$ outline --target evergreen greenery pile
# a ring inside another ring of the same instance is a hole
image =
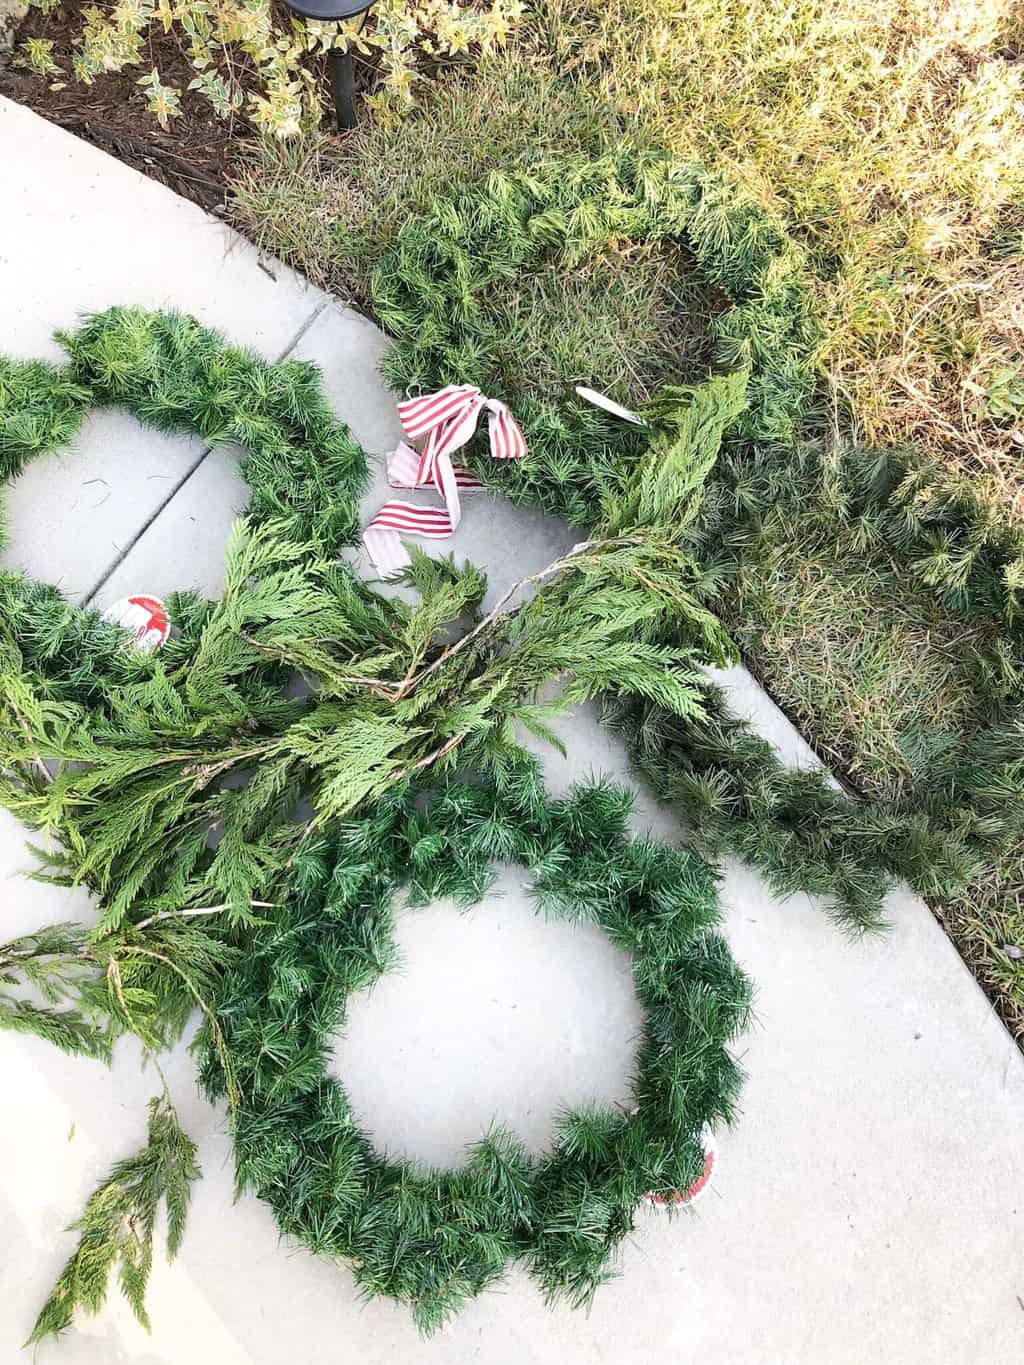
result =
[[[317,1248],[346,1246],[375,1290],[411,1300],[426,1327],[493,1278],[509,1255],[527,1255],[546,1290],[586,1300],[629,1223],[639,1188],[681,1183],[697,1162],[696,1134],[705,1118],[730,1114],[738,1076],[722,1047],[745,1017],[746,986],[711,929],[715,902],[685,856],[623,839],[621,798],[601,791],[548,807],[516,727],[557,743],[549,721],[561,707],[604,693],[647,699],[679,717],[702,715],[702,664],[731,658],[728,636],[700,600],[700,568],[680,543],[727,430],[746,409],[748,367],[666,395],[631,463],[606,480],[592,535],[482,613],[483,575],[416,552],[406,579],[419,592],[416,606],[374,594],[337,555],[354,533],[365,459],[328,409],[311,366],[265,364],[184,317],[113,309],[64,337],[69,366],[6,365],[0,422],[11,473],[73,431],[88,403],[116,403],[158,427],[243,443],[252,502],[228,544],[225,595],[215,604],[181,592],[169,601],[175,636],[150,656],[127,648],[123,632],[17,572],[0,575],[0,801],[56,843],[39,874],[59,884],[89,886],[100,906],[97,925],[40,931],[0,949],[0,1023],[98,1057],[129,1030],[153,1053],[173,1042],[198,1007],[209,1080],[226,1094],[238,1135],[240,1174],[276,1201],[278,1174],[251,1126],[300,1123],[284,1079],[274,1110],[231,1002],[250,968],[288,959],[279,933],[295,928],[294,952],[318,951],[352,895],[350,932],[376,954],[399,879],[479,893],[492,857],[517,856],[531,866],[544,903],[591,914],[634,953],[650,1025],[641,1053],[640,1118],[625,1127],[606,1114],[573,1120],[548,1163],[527,1171],[506,1138],[493,1137],[464,1173],[442,1178],[446,1199],[494,1205],[467,1245],[453,1228],[425,1237],[388,1273],[386,1240],[338,1225],[339,1209],[309,1204],[310,1223],[281,1221]],[[99,1188],[83,1214],[83,1239],[40,1317],[35,1336],[62,1329],[76,1303],[96,1307],[112,1264],[140,1312],[158,1199],[180,1211],[193,1166],[162,1099],[155,1108],[148,1145]],[[332,960],[341,974],[317,996],[309,1026],[318,1026],[355,980],[341,940]],[[416,796],[426,783],[438,792],[410,843]],[[394,1174],[364,1155],[381,1200]],[[505,1170],[523,1185],[523,1200],[503,1196]],[[455,770],[477,774],[477,785],[446,786]],[[275,1001],[303,983],[284,973]],[[138,1244],[126,1245],[124,1220],[142,1228]],[[290,1180],[297,1198],[308,1170],[300,1164]],[[465,1281],[451,1282],[452,1266],[467,1256]],[[431,1182],[416,1184],[419,1217]],[[360,842],[380,832],[372,858]]]
[[[366,459],[326,404],[313,366],[266,364],[185,317],[112,308],[63,337],[68,365],[0,361],[0,473],[5,479],[72,436],[89,405],[116,404],[158,428],[241,445],[252,499],[228,546],[225,595],[215,604],[183,592],[170,598],[175,635],[152,656],[126,649],[122,631],[18,573],[0,573],[0,801],[56,841],[40,876],[92,889],[101,911],[93,929],[59,925],[0,947],[0,1024],[100,1058],[125,1030],[159,1052],[199,1008],[205,1084],[229,1100],[240,1184],[270,1200],[282,1229],[318,1252],[349,1259],[366,1291],[406,1301],[428,1331],[521,1256],[547,1295],[587,1302],[646,1190],[686,1185],[699,1168],[701,1125],[731,1116],[739,1077],[725,1046],[745,1021],[749,990],[719,937],[708,871],[692,856],[626,837],[623,795],[599,786],[548,802],[517,730],[557,742],[549,722],[560,706],[601,695],[658,793],[680,805],[709,847],[733,849],[761,866],[777,890],[820,893],[852,929],[875,925],[892,876],[939,895],[966,883],[1024,828],[1021,713],[1017,704],[1024,542],[964,490],[905,452],[833,454],[800,441],[814,421],[816,330],[799,253],[770,218],[714,175],[668,158],[629,153],[500,174],[409,221],[373,278],[378,316],[397,339],[385,367],[399,389],[466,381],[513,398],[532,456],[505,469],[471,451],[476,472],[509,494],[587,526],[587,538],[485,613],[480,572],[415,552],[408,577],[417,605],[374,594],[337,555],[356,538]],[[376,1155],[323,1066],[327,1036],[344,1021],[345,998],[389,966],[396,897],[480,899],[497,858],[527,866],[542,911],[589,917],[632,954],[647,1023],[639,1051],[635,1116],[604,1111],[566,1116],[549,1156],[531,1162],[506,1133],[485,1134],[463,1169],[430,1173]],[[818,773],[792,772],[726,706],[704,670],[735,656],[714,608],[731,565],[760,534],[810,500],[891,553],[954,610],[997,620],[988,727],[936,752],[909,804],[857,804]],[[661,390],[633,429],[572,398],[556,404],[517,377],[489,291],[553,258],[570,268],[597,247],[616,240],[676,241],[727,300],[713,327],[719,373],[697,388]],[[32,1339],[66,1326],[75,1305],[98,1306],[112,1265],[140,1317],[156,1208],[166,1198],[178,1237],[196,1163],[165,1096],[153,1102],[148,1146],[117,1166],[82,1214],[82,1240],[40,1316]]]
[[[407,574],[417,605],[373,593],[338,556],[356,538],[366,459],[324,401],[313,366],[265,363],[182,316],[112,308],[64,337],[66,366],[0,360],[0,476],[70,439],[90,405],[116,404],[158,428],[240,445],[252,501],[229,542],[222,600],[172,595],[173,637],[152,656],[126,649],[123,632],[19,573],[0,573],[0,801],[56,841],[40,876],[92,889],[101,911],[93,929],[59,924],[0,947],[0,1024],[98,1058],[127,1030],[157,1053],[201,1010],[204,1082],[231,1108],[239,1183],[270,1201],[282,1229],[319,1253],[348,1259],[365,1290],[406,1301],[427,1331],[523,1257],[546,1295],[587,1303],[646,1190],[686,1186],[701,1164],[701,1126],[732,1115],[739,1075],[726,1047],[746,1020],[749,990],[719,937],[710,875],[696,857],[625,836],[625,797],[600,785],[549,802],[518,730],[558,743],[549,723],[560,707],[600,695],[658,793],[680,805],[709,849],[731,849],[759,864],[777,890],[821,894],[850,928],[874,927],[893,876],[940,896],[970,881],[1024,830],[1024,723],[1018,697],[1024,540],[963,489],[907,452],[835,452],[800,439],[814,418],[816,332],[799,254],[768,216],[699,166],[633,153],[499,174],[408,222],[373,278],[378,315],[397,339],[385,366],[399,389],[467,382],[513,397],[532,455],[504,470],[476,451],[475,470],[511,495],[587,526],[587,538],[483,612],[483,575],[415,551]],[[631,954],[647,1021],[638,1056],[635,1115],[606,1111],[565,1116],[550,1154],[531,1161],[507,1133],[488,1133],[458,1171],[427,1172],[376,1154],[323,1065],[328,1035],[343,1023],[346,997],[389,967],[396,899],[481,899],[495,859],[528,867],[542,912],[589,917]],[[704,670],[735,655],[715,611],[723,581],[750,545],[813,506],[895,557],[952,610],[996,622],[997,641],[985,675],[986,726],[930,750],[922,779],[903,805],[855,803],[819,772],[793,772],[728,708]],[[635,429],[567,396],[558,404],[517,379],[490,291],[553,258],[569,267],[617,239],[676,241],[727,301],[713,328],[719,373],[694,388],[660,390]],[[98,1307],[112,1266],[140,1317],[157,1205],[166,1198],[177,1244],[196,1162],[165,1095],[153,1102],[148,1146],[116,1167],[85,1208],[81,1241],[38,1319],[33,1339],[66,1327],[75,1305]]]
[[[110,1274],[116,1264],[119,1285],[140,1323],[149,1328],[144,1299],[151,1268],[156,1220],[162,1204],[167,1212],[166,1254],[170,1261],[176,1256],[184,1231],[192,1185],[200,1175],[195,1145],[182,1130],[166,1093],[150,1101],[147,1144],[139,1152],[116,1163],[105,1180],[90,1197],[80,1218],[71,1227],[81,1232],[79,1244],[63,1268],[51,1294],[41,1310],[26,1346],[61,1332],[70,1325],[76,1308],[96,1314],[105,1299]]]
[[[408,1302],[422,1330],[429,1331],[499,1277],[510,1260],[522,1258],[546,1296],[585,1305],[605,1278],[615,1246],[628,1234],[646,1191],[685,1189],[703,1169],[702,1127],[731,1119],[741,1076],[726,1046],[746,1024],[750,989],[720,936],[713,875],[694,854],[626,835],[629,795],[613,786],[580,787],[562,801],[547,800],[535,764],[524,761],[490,782],[454,780],[384,798],[363,816],[328,825],[304,846],[288,877],[281,906],[227,975],[218,1011],[242,1096],[235,1115],[237,1183],[269,1200],[281,1231],[320,1254],[349,1261],[364,1292]],[[565,1113],[550,1153],[532,1161],[511,1134],[496,1130],[481,1136],[464,1166],[453,1171],[430,1170],[377,1154],[350,1111],[342,1086],[325,1068],[331,1036],[343,1025],[347,996],[368,986],[394,962],[394,905],[402,888],[413,906],[444,896],[473,906],[487,890],[496,859],[528,868],[539,913],[593,922],[633,958],[635,987],[647,1014],[638,1052],[633,1113],[611,1108]],[[216,1092],[224,1082],[212,1053],[206,1081]]]
[[[504,354],[498,283],[553,259],[571,267],[608,242],[674,239],[690,250],[699,273],[728,297],[713,329],[719,364],[749,366],[749,406],[726,429],[723,457],[706,485],[700,510],[678,535],[703,570],[700,586],[710,607],[720,606],[722,583],[758,535],[785,537],[787,524],[808,504],[856,529],[866,549],[881,547],[951,610],[992,621],[1001,639],[987,668],[989,725],[979,734],[934,743],[912,801],[902,804],[860,802],[834,788],[824,773],[793,771],[729,707],[711,680],[703,679],[701,713],[673,717],[652,698],[612,699],[608,719],[626,735],[638,764],[659,794],[682,809],[710,851],[732,850],[759,866],[779,893],[803,891],[829,898],[841,920],[855,930],[879,925],[883,895],[894,877],[903,877],[924,894],[944,897],[970,884],[1024,829],[1024,781],[1019,683],[1024,537],[992,506],[913,451],[848,451],[840,456],[807,438],[823,425],[816,406],[814,362],[819,339],[801,255],[770,216],[716,175],[666,156],[627,153],[595,160],[568,156],[519,174],[498,173],[405,222],[394,251],[377,265],[373,278],[375,310],[396,341],[383,366],[397,389],[468,379],[499,392],[515,361]],[[473,471],[506,494],[588,526],[599,516],[605,491],[635,461],[646,437],[567,396],[561,405],[530,393],[529,377],[519,377],[516,407],[531,447],[531,459],[512,471],[478,458]]]

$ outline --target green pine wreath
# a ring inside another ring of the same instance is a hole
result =
[[[610,1274],[614,1250],[632,1227],[645,1193],[688,1188],[704,1168],[704,1126],[732,1121],[741,1073],[727,1046],[747,1024],[751,988],[716,930],[719,918],[714,872],[694,853],[627,834],[631,796],[611,784],[577,787],[562,801],[547,798],[535,763],[523,763],[502,782],[456,781],[384,800],[362,817],[333,826],[296,861],[288,893],[226,979],[217,1012],[242,1096],[232,1118],[237,1184],[268,1201],[281,1231],[318,1254],[346,1261],[365,1293],[407,1303],[422,1331],[433,1331],[466,1301],[494,1283],[512,1260],[522,1260],[546,1297],[583,1306]],[[483,1134],[460,1169],[440,1172],[376,1153],[351,1110],[342,1085],[325,1068],[330,1038],[344,1023],[347,999],[395,964],[394,910],[403,892],[412,907],[446,896],[471,907],[483,897],[498,861],[528,868],[539,914],[594,923],[633,958],[634,983],[646,1017],[638,1048],[632,1110],[604,1107],[565,1113],[548,1155],[532,1160],[509,1132]],[[209,1051],[204,1080],[214,1094],[224,1091],[218,1053]]]
[[[393,249],[372,270],[371,295],[375,314],[392,341],[381,367],[395,390],[433,389],[448,383],[470,383],[511,403],[531,449],[528,461],[498,462],[486,458],[485,443],[478,438],[473,472],[507,497],[563,516],[574,526],[598,521],[603,499],[647,448],[646,434],[598,411],[569,391],[557,401],[537,390],[537,375],[523,375],[507,339],[512,329],[495,296],[505,284],[554,262],[570,273],[608,243],[675,243],[689,253],[696,276],[720,293],[724,306],[711,325],[713,361],[723,371],[747,370],[747,403],[728,433],[733,441],[773,444],[791,442],[815,400],[815,360],[822,343],[802,254],[776,220],[726,177],[671,155],[627,150],[597,158],[575,155],[547,160],[526,169],[495,170],[482,182],[458,189],[404,222]],[[631,395],[613,391],[611,396],[630,406]],[[585,379],[603,389],[600,374]]]
[[[225,340],[187,315],[115,307],[84,318],[77,330],[55,334],[69,358],[64,366],[0,357],[0,548],[8,541],[3,501],[5,486],[33,460],[63,447],[76,435],[89,408],[117,406],[158,431],[196,436],[209,446],[231,444],[242,449],[240,472],[251,493],[245,515],[254,530],[272,523],[279,538],[291,538],[331,557],[359,537],[358,502],[368,477],[366,455],[335,416],[322,391],[317,366],[298,360],[273,364]],[[95,702],[107,687],[150,676],[153,665],[137,652],[123,650],[123,631],[69,602],[57,588],[10,570],[0,572],[0,617],[4,663],[45,679],[51,700]],[[185,640],[169,644],[170,657],[179,660],[193,652],[204,615],[189,594],[171,594],[168,607]]]
[[[75,435],[89,407],[120,406],[144,424],[167,433],[194,435],[208,445],[232,444],[243,448],[240,472],[251,490],[247,515],[259,523],[274,518],[298,538],[333,552],[358,538],[358,500],[367,480],[366,456],[334,414],[320,387],[320,372],[314,364],[297,360],[271,363],[223,338],[185,314],[118,307],[85,317],[77,330],[55,334],[69,358],[65,366],[0,357],[0,479],[6,484],[34,458],[63,446]]]

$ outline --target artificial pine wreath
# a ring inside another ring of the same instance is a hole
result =
[[[455,781],[383,801],[362,817],[334,825],[302,852],[281,903],[226,977],[217,1012],[242,1096],[233,1116],[237,1182],[269,1201],[281,1231],[319,1254],[348,1261],[363,1291],[404,1301],[427,1332],[496,1280],[511,1260],[522,1259],[546,1296],[584,1305],[609,1274],[613,1254],[647,1195],[687,1188],[704,1170],[703,1128],[732,1118],[741,1075],[726,1046],[747,1023],[750,988],[719,934],[714,874],[695,854],[626,834],[630,796],[612,785],[581,787],[559,802],[547,799],[535,765],[524,761],[499,782]],[[534,1161],[505,1130],[484,1134],[455,1171],[432,1170],[379,1155],[359,1127],[340,1084],[324,1066],[330,1038],[344,1023],[347,996],[368,986],[395,961],[394,907],[403,891],[413,907],[446,896],[472,907],[488,889],[495,860],[528,868],[539,914],[593,922],[633,958],[635,988],[647,1015],[637,1057],[632,1110],[600,1108],[563,1114],[551,1152]],[[224,1088],[216,1051],[209,1053],[205,1079],[215,1092]]]
[[[531,459],[497,471],[486,457],[476,459],[474,473],[513,500],[535,504],[581,526],[599,520],[602,500],[648,447],[646,433],[613,421],[567,392],[561,403],[537,394],[508,345],[509,321],[493,308],[492,293],[502,285],[554,260],[572,272],[594,250],[619,241],[631,244],[673,241],[691,253],[697,276],[722,292],[727,305],[711,325],[715,362],[727,371],[747,370],[747,402],[730,426],[730,439],[762,443],[791,441],[814,398],[814,360],[823,338],[816,323],[802,257],[777,222],[727,179],[672,156],[627,151],[599,158],[576,156],[545,162],[524,171],[493,171],[484,183],[461,190],[403,223],[394,249],[373,268],[373,310],[394,343],[384,357],[383,372],[398,392],[466,382],[511,399],[531,451]]]
[[[66,366],[0,357],[0,490],[32,460],[60,448],[75,435],[89,407],[117,405],[160,431],[195,435],[209,445],[231,443],[242,448],[241,473],[250,488],[249,523],[255,529],[273,522],[277,533],[311,545],[319,553],[333,555],[358,537],[357,502],[368,476],[365,455],[333,413],[322,393],[317,367],[297,360],[274,365],[226,342],[190,317],[172,313],[115,308],[86,318],[76,332],[56,334],[70,359]],[[60,701],[94,701],[109,680],[129,681],[148,675],[139,657],[123,652],[123,636],[92,612],[75,609],[56,589],[8,571],[0,574],[0,611],[8,650],[18,652],[25,671],[38,670]],[[178,602],[178,612],[188,618],[189,604]],[[5,523],[0,503],[0,539]]]
[[[272,518],[285,524],[294,536],[312,541],[320,550],[335,551],[356,538],[358,499],[367,478],[365,455],[332,411],[323,394],[316,365],[301,360],[270,364],[248,351],[226,344],[218,334],[185,315],[116,307],[88,317],[76,331],[55,334],[70,359],[63,368],[36,361],[14,361],[0,356],[0,479],[10,480],[31,460],[66,443],[76,433],[89,406],[119,406],[158,431],[194,434],[210,446],[231,443],[243,449],[241,472],[252,494],[247,514],[259,524]]]
[[[317,944],[326,936],[305,884],[323,858],[331,859],[333,905],[359,869],[344,852],[357,821],[400,807],[411,818],[419,783],[442,787],[455,771],[474,773],[506,798],[526,762],[518,727],[557,743],[547,719],[563,707],[608,692],[654,698],[679,715],[700,709],[700,663],[731,657],[721,625],[693,594],[700,569],[678,544],[727,427],[744,409],[747,375],[742,369],[672,396],[646,434],[650,449],[607,485],[602,516],[591,537],[528,579],[534,595],[481,612],[485,581],[477,569],[415,553],[405,576],[419,595],[415,606],[374,594],[336,555],[339,540],[352,535],[361,456],[329,413],[309,368],[269,367],[229,348],[190,320],[112,310],[67,339],[69,370],[9,364],[0,401],[7,469],[68,435],[87,401],[120,401],[149,421],[247,441],[255,504],[228,543],[225,593],[217,603],[178,593],[170,601],[178,634],[153,655],[123,649],[123,635],[16,573],[0,576],[0,798],[18,817],[56,837],[47,875],[60,884],[89,886],[101,911],[92,929],[63,924],[0,947],[0,1025],[34,1033],[70,1050],[105,1056],[120,1033],[134,1032],[153,1053],[172,1044],[198,1006],[212,1063],[247,1151],[247,1121],[276,1122],[274,1110],[245,1110],[259,1073],[226,997],[232,972],[299,907]],[[619,1163],[642,1140],[642,1192],[687,1182],[699,1170],[698,1119],[729,1113],[737,1077],[712,1048],[703,1072],[688,1026],[728,1035],[742,1015],[745,989],[718,940],[691,938],[657,872],[680,871],[671,854],[638,854],[630,844],[615,875],[650,879],[658,894],[638,899],[638,966],[651,976],[644,1075],[670,1085],[659,1105],[643,1091],[639,1118],[613,1142]],[[196,1170],[191,1147],[164,1096],[126,1188],[118,1165],[82,1214],[82,1237],[36,1322],[35,1338],[65,1328],[77,1307],[98,1308],[112,1267],[141,1319],[156,1210],[162,1199],[178,1221]],[[565,1163],[564,1141],[551,1162],[531,1170],[532,1218],[549,1218],[549,1248],[517,1245],[546,1285],[585,1298],[632,1211],[635,1187],[621,1185],[619,1207],[589,1199],[581,1203],[572,1258],[556,1257],[558,1201],[580,1173]],[[551,817],[524,799],[520,823],[546,857],[561,845],[541,838]],[[429,834],[377,872],[392,882],[430,850]],[[419,1315],[428,1326],[459,1297],[436,1283]],[[466,892],[471,854],[452,853],[454,888]],[[468,1271],[471,1290],[494,1275],[496,1257]],[[690,1072],[686,1099],[671,1068],[675,1047]],[[105,1214],[115,1196],[140,1244]],[[488,845],[488,856],[531,853],[521,841]],[[594,885],[609,885],[607,829]],[[338,992],[329,983],[314,1005],[318,1018]],[[368,1263],[372,1247],[349,1241],[350,1253]],[[467,832],[470,847],[490,823],[482,817]],[[312,806],[311,819],[295,819],[302,797]],[[678,626],[675,643],[663,644],[668,619]],[[407,1280],[382,1287],[409,1298]],[[301,1161],[292,1173],[296,1192],[307,1169]],[[302,694],[290,686],[298,672],[310,685]],[[34,987],[44,1002],[13,994]],[[708,923],[709,901],[692,923]]]

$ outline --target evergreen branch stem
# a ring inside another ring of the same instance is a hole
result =
[[[215,906],[188,908],[160,912],[138,922],[131,926],[136,930],[140,931],[160,921],[217,915],[237,908],[236,902],[226,902]],[[254,899],[250,899],[248,903],[251,908],[278,908],[277,903]]]
[[[569,553],[540,570],[517,581],[503,594],[489,614],[472,629],[446,649],[428,666],[402,685],[394,700],[401,700],[461,651],[480,637],[490,632],[501,618],[507,614],[505,609],[510,600],[525,587],[545,581],[567,569],[577,566],[585,554],[640,543],[636,536],[582,542],[574,547]]]
[[[224,1074],[229,1106],[233,1111],[240,1101],[241,1095],[229,1052],[214,1009],[203,997],[185,971],[168,957],[151,949],[126,944],[119,946],[118,951],[124,954],[140,956],[159,961],[177,975],[184,983],[189,993],[205,1015]]]

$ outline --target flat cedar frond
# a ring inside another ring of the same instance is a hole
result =
[[[653,528],[663,525],[680,531],[694,518],[706,481],[716,461],[725,435],[747,407],[748,371],[742,369],[712,379],[690,391],[667,391],[661,398],[657,411],[664,433],[631,477],[624,493],[608,501],[603,512],[608,532],[613,533],[630,526]]]
[[[0,994],[0,1029],[34,1036],[72,1055],[76,1054],[102,1060],[110,1060],[110,1039],[106,1032],[77,1010],[42,1008],[23,1000]]]
[[[152,1264],[155,1223],[161,1202],[167,1211],[167,1258],[172,1261],[180,1248],[193,1183],[200,1175],[195,1145],[182,1129],[167,1094],[150,1100],[147,1142],[137,1153],[116,1163],[88,1200],[80,1218],[70,1227],[81,1234],[76,1250],[71,1254],[39,1315],[26,1345],[37,1343],[50,1335],[57,1335],[71,1325],[76,1308],[91,1314],[98,1312],[106,1296],[111,1272],[116,1268],[120,1287],[141,1325],[150,1327],[143,1300]]]

